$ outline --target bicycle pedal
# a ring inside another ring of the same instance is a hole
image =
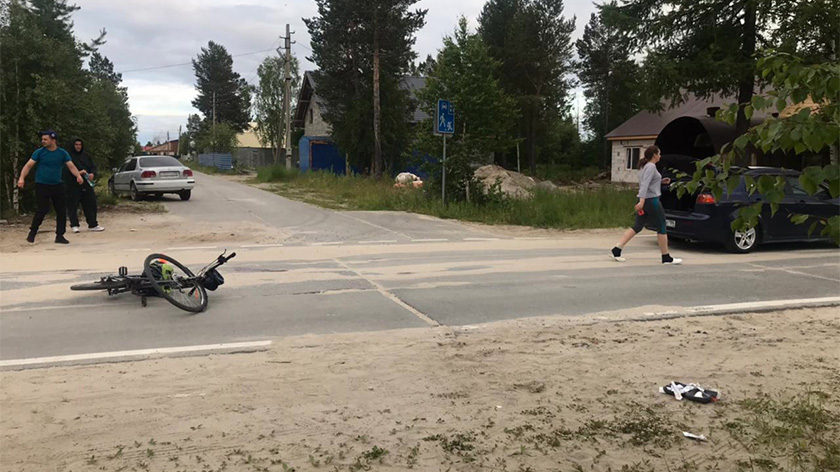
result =
[[[128,272],[128,271],[127,267],[123,266],[120,266],[118,270],[119,275],[123,277],[127,276]]]

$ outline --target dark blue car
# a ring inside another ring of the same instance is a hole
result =
[[[669,236],[676,239],[705,241],[723,244],[729,251],[737,253],[748,253],[760,244],[778,242],[809,241],[830,241],[829,237],[820,235],[820,228],[808,235],[811,219],[803,224],[794,224],[790,218],[792,214],[806,214],[821,218],[827,218],[840,214],[840,199],[832,198],[827,188],[821,188],[816,195],[809,195],[802,187],[798,179],[801,172],[776,168],[763,167],[737,170],[742,174],[741,182],[735,190],[718,201],[709,192],[700,192],[693,195],[685,194],[679,199],[676,192],[664,186],[661,200],[666,216],[666,223]],[[779,206],[779,210],[773,216],[769,205],[765,205],[759,218],[757,227],[744,231],[732,231],[730,224],[736,219],[740,207],[764,200],[758,192],[748,194],[743,176],[748,175],[756,179],[765,175],[785,177],[785,195]],[[663,176],[674,176],[673,167],[669,167],[668,159],[664,155],[661,163]],[[693,163],[689,173],[694,170]]]

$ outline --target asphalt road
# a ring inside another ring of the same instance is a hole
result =
[[[288,234],[281,247],[253,245],[236,249],[240,255],[221,271],[230,282],[211,294],[209,311],[196,315],[183,312],[160,299],[153,299],[145,309],[131,294],[110,297],[97,293],[67,293],[66,286],[97,278],[101,271],[71,270],[60,266],[21,278],[4,265],[0,280],[0,361],[79,354],[276,339],[294,335],[368,331],[443,325],[469,325],[530,316],[579,316],[606,311],[660,309],[748,302],[835,297],[840,295],[840,251],[829,245],[791,245],[768,247],[744,256],[728,255],[715,246],[680,244],[671,250],[686,260],[683,266],[664,266],[659,263],[654,237],[639,237],[627,251],[628,263],[613,263],[605,255],[619,232],[566,233],[537,237],[520,237],[483,228],[401,213],[335,212],[292,201],[221,178],[202,176],[190,202],[165,200],[170,213],[182,218],[236,223],[258,221]],[[1,295],[40,286],[57,296],[7,303]],[[179,253],[178,258],[191,264],[211,258],[219,251],[205,248]],[[62,286],[53,282],[60,275]]]

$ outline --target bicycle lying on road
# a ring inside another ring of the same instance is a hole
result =
[[[145,259],[143,273],[139,275],[129,275],[127,267],[119,267],[117,275],[108,275],[95,282],[70,286],[73,291],[107,290],[108,296],[128,292],[141,297],[141,303],[144,308],[147,304],[147,297],[152,296],[162,297],[180,309],[196,313],[206,310],[208,303],[207,290],[214,291],[225,281],[217,269],[236,256],[235,252],[225,257],[226,250],[212,262],[203,268],[195,275],[190,269],[173,258],[163,254],[151,254]]]

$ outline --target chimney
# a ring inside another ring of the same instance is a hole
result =
[[[708,107],[706,110],[706,112],[708,116],[714,118],[716,114],[717,111],[720,110],[720,107],[714,106],[712,107]]]

